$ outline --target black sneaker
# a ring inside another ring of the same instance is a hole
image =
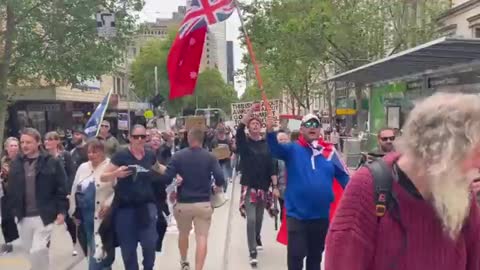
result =
[[[190,270],[190,267],[189,262],[181,262],[181,270]]]
[[[257,247],[256,246],[257,251],[262,251],[263,249],[263,245],[260,237],[259,235],[256,239]]]
[[[256,267],[258,263],[257,256],[257,252],[255,251],[251,251],[250,254],[250,261],[249,259],[250,264],[252,267]]]

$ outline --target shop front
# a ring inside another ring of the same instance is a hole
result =
[[[480,39],[442,38],[361,67],[332,77],[327,80],[331,81],[358,84],[368,87],[369,93],[369,134],[376,134],[382,127],[388,127],[400,130],[403,124],[416,101],[429,96],[436,92],[457,92],[480,93]],[[376,143],[372,135],[370,147],[374,147]]]

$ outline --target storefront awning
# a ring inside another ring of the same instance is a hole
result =
[[[336,81],[369,84],[377,82],[386,81],[406,76],[424,73],[430,70],[434,70],[447,67],[464,64],[480,60],[480,39],[467,39],[444,37],[424,44],[357,68],[331,77],[326,81]]]

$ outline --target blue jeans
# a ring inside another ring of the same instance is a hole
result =
[[[152,203],[147,205],[148,209],[149,220],[148,224],[141,226],[143,227],[138,226],[136,208],[119,208],[115,210],[115,228],[116,236],[120,246],[123,259],[126,270],[139,270],[137,255],[137,246],[140,241],[143,253],[143,270],[153,270],[155,260],[156,244],[158,236],[156,228],[157,216],[157,210],[155,204]]]
[[[82,214],[82,221],[83,227],[85,231],[87,240],[89,263],[89,270],[106,270],[111,269],[111,266],[114,260],[114,256],[110,256],[106,258],[99,262],[93,257],[95,249],[94,232],[94,223],[95,201],[95,186],[92,181],[86,189],[82,191],[83,196],[79,204]]]

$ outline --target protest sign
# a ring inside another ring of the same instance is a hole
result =
[[[232,120],[234,121],[235,130],[241,122],[243,117],[249,110],[252,104],[259,102],[242,102],[240,103],[231,103]],[[269,100],[269,104],[272,111],[272,114],[275,119],[278,127],[279,121],[279,117],[281,105],[281,101],[278,99],[272,99],[274,100]],[[258,118],[262,121],[262,129],[266,128],[266,122],[267,112],[263,102],[260,102],[262,105],[259,111],[254,112],[254,116]]]

